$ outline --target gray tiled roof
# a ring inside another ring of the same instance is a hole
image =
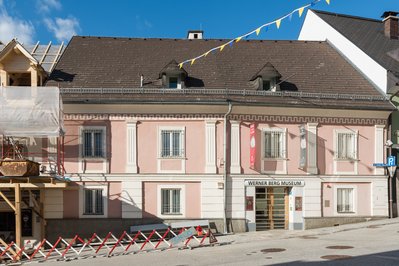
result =
[[[386,69],[393,73],[397,77],[399,78],[399,58],[395,52],[395,51],[399,49],[399,39],[390,39],[384,35],[384,23],[380,20],[359,17],[340,14],[331,13],[323,11],[313,10],[318,16],[334,28]]]
[[[336,100],[328,100],[329,106],[344,106],[348,107],[375,106],[379,104],[385,108],[392,108],[385,102],[339,101],[339,94],[365,95],[375,97],[382,97],[378,91],[326,42],[288,41],[273,41],[243,40],[232,47],[226,46],[222,52],[218,52],[196,61],[194,65],[187,64],[183,66],[188,75],[186,82],[187,89],[195,89],[212,90],[219,89],[242,90],[254,90],[250,79],[267,63],[271,63],[281,75],[280,89],[287,92],[333,94],[338,96]],[[180,61],[191,58],[223,43],[227,40],[143,39],[127,38],[81,37],[73,37],[47,82],[47,86],[58,85],[62,88],[76,88],[76,95],[78,101],[79,88],[108,88],[112,89],[135,88],[140,87],[140,75],[144,75],[144,89],[161,88],[159,73],[165,66],[173,60]],[[279,105],[283,103],[313,105],[312,100],[302,100],[298,95],[294,97],[281,99],[266,97],[253,96],[244,98],[252,102],[272,101]],[[159,96],[133,95],[134,100],[150,101],[168,99],[172,100],[187,99],[209,99],[214,100],[219,97],[215,96],[174,95],[170,97]],[[89,97],[105,100],[113,97],[95,93]],[[326,100],[314,99],[321,107]],[[74,93],[70,92],[63,99],[67,99]]]

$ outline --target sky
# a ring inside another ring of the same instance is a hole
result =
[[[232,0],[228,1],[206,0],[187,0],[183,1],[169,0],[146,0],[142,1],[132,0],[114,0],[110,1],[100,0],[0,0],[0,41],[6,43],[15,37],[22,43],[46,43],[50,41],[54,43],[68,42],[73,35],[125,37],[170,38],[186,38],[188,30],[204,30],[204,38],[232,39],[253,30],[266,23],[273,21],[297,8],[308,4],[312,0]],[[330,0],[330,6],[325,0],[321,0],[313,9],[379,19],[383,12],[388,10],[399,11],[399,0]],[[279,39],[297,39],[305,14],[300,18],[296,15],[290,20],[283,20],[279,29],[273,28],[253,38],[281,40]]]

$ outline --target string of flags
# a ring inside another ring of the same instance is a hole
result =
[[[197,59],[208,56],[212,52],[218,51],[222,52],[225,47],[229,45],[231,47],[235,43],[237,43],[243,39],[246,39],[254,33],[258,36],[263,29],[266,33],[272,25],[275,24],[276,28],[279,29],[283,20],[287,18],[291,20],[294,13],[298,13],[298,16],[301,17],[305,9],[314,6],[323,0],[313,0],[312,2],[304,6],[300,7],[281,17],[271,22],[266,23],[255,29],[245,34],[235,38],[219,46],[215,47],[196,57],[180,62],[178,67],[182,68],[184,64],[190,63],[190,66],[194,64]],[[330,4],[330,0],[325,0],[327,4]]]

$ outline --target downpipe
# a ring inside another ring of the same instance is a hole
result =
[[[227,221],[227,203],[226,199],[227,191],[227,144],[227,125],[228,119],[227,117],[231,114],[232,108],[232,104],[229,100],[228,103],[228,111],[224,116],[224,133],[223,146],[224,154],[223,158],[224,162],[224,166],[223,175],[224,173],[223,180],[223,203],[224,209],[223,214],[224,234],[228,234]]]

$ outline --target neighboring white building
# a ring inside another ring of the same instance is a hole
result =
[[[399,36],[397,12],[384,12],[381,20],[345,15],[313,10],[309,10],[307,14],[298,39],[301,40],[313,40],[327,41],[333,46],[373,84],[383,92],[387,93],[398,87],[399,77]]]

